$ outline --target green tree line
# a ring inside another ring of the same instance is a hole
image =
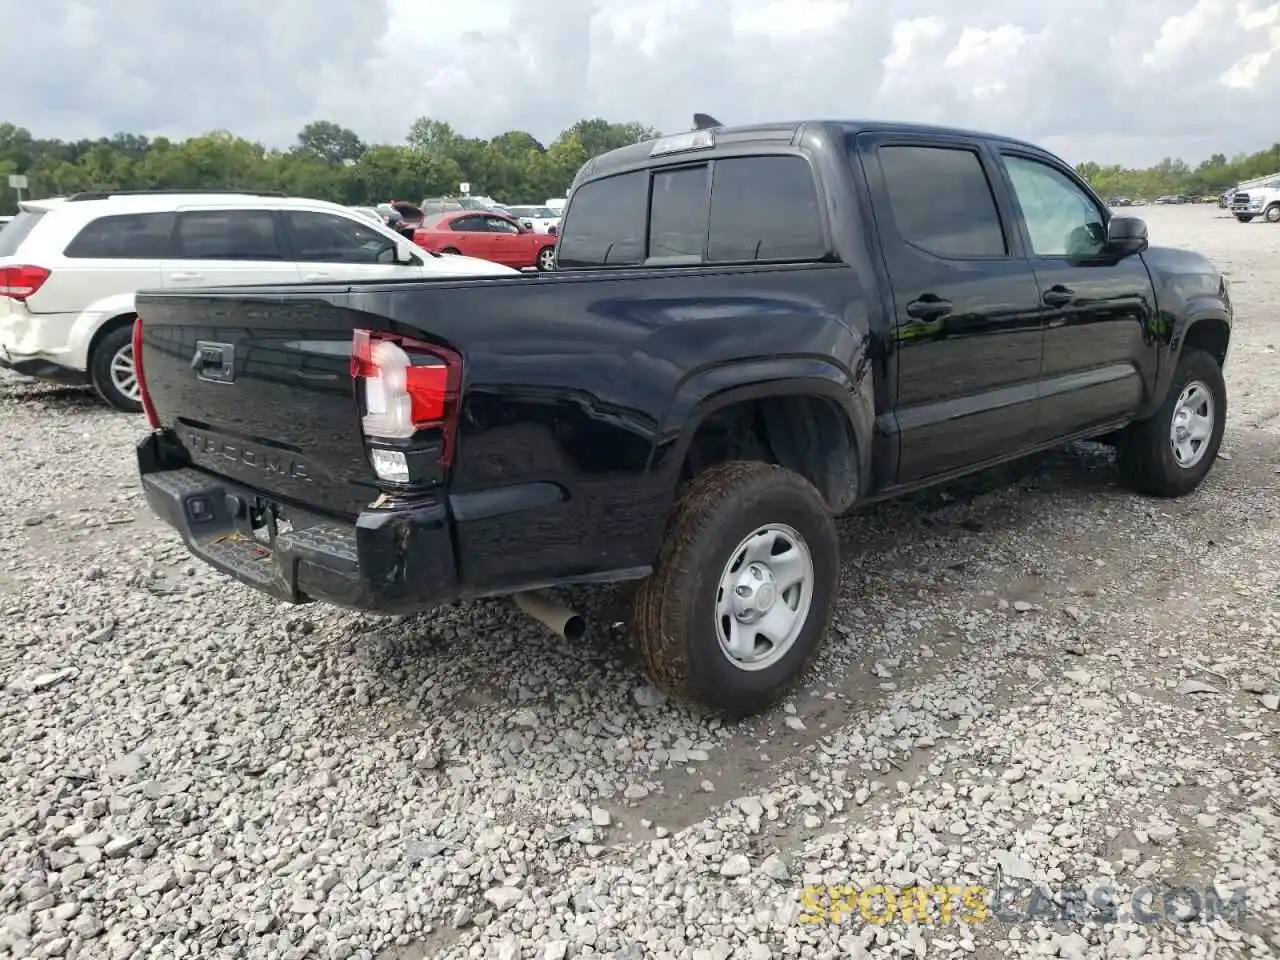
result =
[[[1193,168],[1181,159],[1166,158],[1146,169],[1125,168],[1119,165],[1104,165],[1091,161],[1077,164],[1076,169],[1103,198],[1120,196],[1149,199],[1167,195],[1215,196],[1243,181],[1280,173],[1280,141],[1263,150],[1250,154],[1240,154],[1230,159],[1221,153],[1214,154]]]
[[[0,123],[0,215],[16,210],[16,193],[8,185],[8,174],[25,174],[30,182],[24,196],[57,196],[90,189],[269,189],[353,205],[456,193],[460,182],[470,182],[472,192],[508,203],[540,203],[550,197],[563,196],[576,171],[589,158],[620,146],[657,136],[658,131],[638,123],[612,123],[599,118],[580,120],[546,145],[525,131],[512,130],[490,139],[464,137],[446,123],[422,117],[413,123],[404,145],[366,144],[355,132],[327,120],[305,125],[292,148],[273,149],[222,130],[183,140],[123,133],[110,137],[69,141],[36,138],[27,128]],[[1170,157],[1145,170],[1083,161],[1076,168],[1104,196],[1154,197],[1168,194],[1215,195],[1244,180],[1280,171],[1280,142],[1262,151],[1230,158],[1216,153],[1195,167]]]
[[[458,193],[460,182],[469,182],[472,194],[492,196],[506,203],[539,203],[564,195],[575,173],[588,158],[618,147],[657,136],[658,131],[638,123],[611,123],[599,118],[580,120],[546,146],[525,131],[510,131],[487,140],[462,136],[448,124],[422,117],[413,123],[405,145],[366,144],[353,131],[326,120],[305,125],[292,148],[273,149],[222,130],[184,140],[128,134],[73,141],[36,138],[29,130],[7,123],[0,124],[0,214],[15,213],[17,197],[7,180],[10,174],[25,174],[29,181],[23,197],[47,197],[98,189],[236,189],[271,190],[348,204],[368,204]]]

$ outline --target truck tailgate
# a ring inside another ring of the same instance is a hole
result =
[[[309,296],[254,294],[243,290],[230,294],[140,294],[138,300],[143,329],[142,360],[148,391],[161,425],[173,431],[195,466],[286,502],[293,501],[336,516],[353,517],[379,494],[363,440],[350,370],[354,328],[371,325],[369,316],[328,302],[318,290]]]

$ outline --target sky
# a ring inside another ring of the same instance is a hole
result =
[[[1253,152],[1276,142],[1280,81],[1280,2],[1265,0],[804,0],[203,0],[0,0],[0,28],[9,39],[0,50],[0,119],[64,140],[127,132],[180,137],[221,129],[284,147],[309,120],[330,119],[353,129],[367,142],[401,143],[419,115],[445,121],[465,135],[487,137],[522,128],[546,143],[580,117],[639,121],[668,132],[690,129],[693,112],[708,112],[724,123],[806,118],[893,119],[968,127],[1030,139],[1076,163],[1084,159],[1144,166],[1173,155],[1193,164],[1215,152]]]

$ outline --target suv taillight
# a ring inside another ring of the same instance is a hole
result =
[[[463,359],[455,351],[433,344],[369,330],[355,330],[353,338],[351,373],[361,404],[361,424],[365,439],[374,442],[369,451],[371,463],[379,479],[396,483],[412,483],[418,480],[410,466],[410,460],[418,461],[425,449],[414,441],[425,431],[427,446],[438,446],[437,467],[448,468],[454,455]]]
[[[150,397],[145,377],[142,356],[143,324],[141,317],[135,317],[132,329],[132,357],[134,365],[134,372],[138,385],[142,406],[151,429],[160,429],[159,419]]]
[[[21,302],[35,294],[47,280],[51,274],[47,268],[31,265],[14,265],[0,267],[0,295]]]

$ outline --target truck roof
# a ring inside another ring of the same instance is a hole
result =
[[[1032,143],[1007,136],[978,130],[908,122],[846,119],[812,119],[808,120],[764,122],[751,124],[717,126],[711,128],[717,147],[737,143],[792,142],[804,126],[823,126],[854,134],[866,131],[898,133],[922,133],[986,139],[1036,150],[1045,149]],[[575,179],[575,184],[587,179],[594,179],[623,169],[647,165],[655,140],[647,140],[610,151],[588,160]]]

